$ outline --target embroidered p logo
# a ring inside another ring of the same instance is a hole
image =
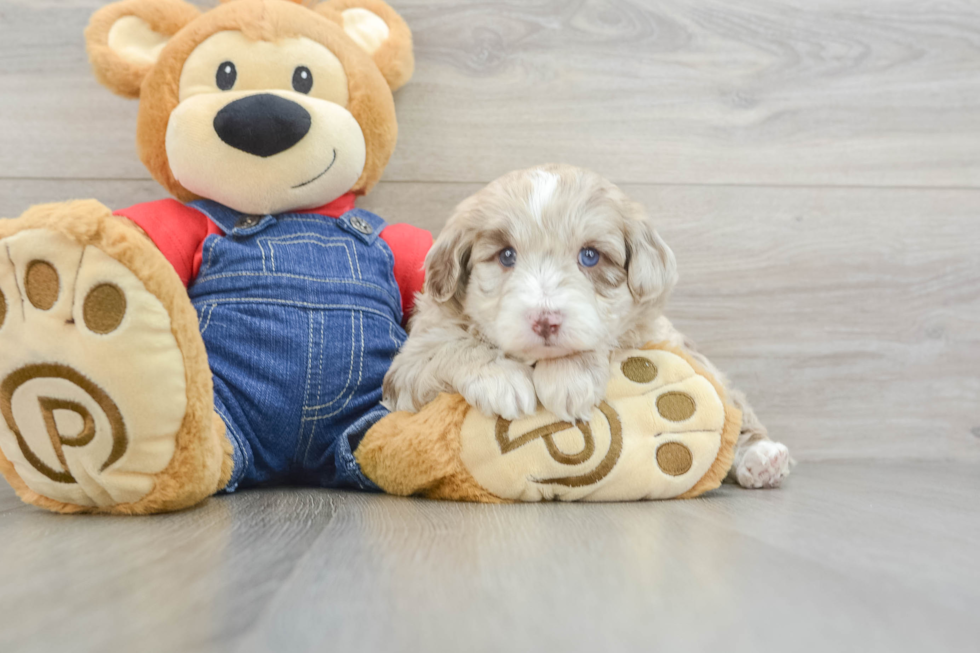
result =
[[[69,484],[77,482],[71,471],[64,448],[82,448],[93,444],[100,427],[87,404],[92,402],[104,416],[111,445],[99,471],[103,471],[122,458],[127,449],[128,441],[125,425],[119,408],[105,392],[90,380],[72,368],[61,364],[48,363],[28,365],[12,372],[0,384],[0,410],[8,428],[14,435],[25,459],[34,469],[52,481]],[[51,390],[56,390],[59,397],[53,397]],[[74,395],[78,400],[65,398]]]
[[[580,465],[589,461],[595,455],[596,445],[591,426],[583,421],[574,425],[568,422],[556,422],[530,431],[515,438],[510,437],[511,422],[499,417],[496,423],[496,440],[502,454],[507,454],[539,439],[543,441],[549,455],[558,464],[571,466]],[[619,417],[608,403],[602,402],[599,409],[608,423],[610,434],[610,445],[604,457],[592,470],[584,474],[545,479],[535,479],[538,483],[576,487],[580,487],[594,484],[601,480],[612,471],[622,451],[623,446],[622,425]],[[583,447],[578,453],[570,454],[561,451],[555,443],[554,435],[577,427],[583,439]]]
[[[719,389],[680,354],[656,348],[618,352],[610,359],[610,377],[604,401],[592,411],[591,419],[582,423],[562,422],[543,408],[511,422],[473,410],[467,412],[460,430],[460,460],[477,484],[501,499],[528,501],[553,500],[570,501],[584,500],[595,501],[672,498],[691,491],[718,462],[718,467],[707,482],[716,483],[725,470],[726,460],[718,457],[725,436],[729,448],[737,437],[738,417],[734,407],[730,416]]]

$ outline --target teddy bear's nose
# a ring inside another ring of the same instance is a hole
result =
[[[302,140],[311,128],[311,115],[297,103],[272,94],[256,94],[233,101],[219,111],[213,121],[214,129],[223,142],[235,148],[259,157],[269,157],[289,149]]]

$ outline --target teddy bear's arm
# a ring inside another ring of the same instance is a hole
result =
[[[208,235],[220,234],[220,229],[200,211],[171,199],[139,204],[113,212],[118,217],[125,218],[145,233],[172,265],[186,288],[196,276],[201,265],[203,244]]]
[[[405,224],[394,224],[386,227],[379,236],[391,249],[394,259],[394,276],[400,292],[403,315],[402,325],[406,325],[413,312],[416,294],[423,289],[425,274],[424,266],[425,258],[433,243],[432,234],[424,229]]]

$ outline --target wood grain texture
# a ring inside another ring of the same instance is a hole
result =
[[[974,651],[980,632],[974,613],[980,598],[980,525],[974,505],[980,489],[980,467],[964,463],[830,462],[800,465],[784,490],[750,492],[729,486],[692,501],[593,505],[466,505],[314,490],[259,490],[213,499],[198,509],[170,516],[145,518],[56,517],[28,507],[0,514],[0,649],[7,651],[343,651],[549,651],[758,650]]]
[[[964,0],[939,3],[914,0],[811,0],[763,1],[544,0],[501,2],[482,0],[393,0],[414,31],[418,65],[415,79],[397,95],[401,141],[385,177],[391,181],[487,181],[509,170],[552,160],[591,166],[618,182],[858,185],[976,187],[980,182],[980,77],[975,72],[980,49],[980,5]],[[148,178],[134,154],[135,103],[116,98],[95,83],[85,58],[82,29],[102,0],[4,0],[0,12],[0,177]]]
[[[667,312],[748,395],[775,438],[785,442],[799,460],[876,457],[980,460],[980,269],[975,255],[980,249],[980,191],[957,190],[826,188],[763,188],[624,185],[628,194],[646,205],[677,257],[682,279]],[[454,205],[479,188],[478,184],[383,183],[360,204],[392,221],[408,222],[438,232]],[[0,181],[0,215],[15,215],[28,205],[41,200],[96,196],[116,208],[164,196],[153,182]]]
[[[397,95],[401,141],[381,185],[360,204],[393,222],[409,222],[437,232],[456,203],[505,171],[551,160],[589,166],[611,178],[648,207],[679,259],[682,281],[669,307],[674,319],[751,397],[761,417],[801,462],[782,491],[751,492],[728,486],[695,501],[618,505],[459,505],[303,489],[274,489],[218,497],[187,513],[147,518],[64,517],[26,507],[0,482],[0,651],[500,651],[794,650],[973,651],[980,636],[975,613],[980,600],[980,520],[975,504],[980,492],[980,135],[980,6],[971,1],[700,0],[391,0],[415,31],[416,78]],[[1,0],[0,10],[0,216],[16,216],[33,203],[93,197],[117,208],[166,196],[138,162],[134,144],[136,103],[114,97],[92,79],[81,32],[101,0]]]
[[[230,499],[213,499],[196,509],[182,513],[147,518],[75,517],[48,514],[27,506],[0,515],[0,651],[166,651],[231,650],[332,517],[337,495],[286,490],[271,493],[249,492]],[[6,485],[0,490],[0,502],[8,499],[12,492]]]

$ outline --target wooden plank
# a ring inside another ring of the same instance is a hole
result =
[[[975,264],[980,246],[980,191],[944,190],[627,186],[623,189],[648,207],[677,256],[682,280],[667,312],[748,394],[775,437],[787,443],[799,459],[888,457],[980,460],[980,267]],[[481,186],[472,184],[383,184],[360,204],[395,223],[402,220],[437,232],[454,205]],[[0,215],[13,215],[31,202],[94,195],[117,207],[164,196],[151,182],[0,181]]]
[[[114,651],[231,651],[327,523],[333,518],[337,496],[308,490],[255,491],[212,499],[198,508],[176,514],[143,518],[52,515],[31,507],[0,513],[0,647],[4,651],[62,650],[99,652]],[[0,496],[5,500],[14,493],[0,480]]]
[[[739,503],[708,499],[684,504],[686,516],[693,520],[708,518],[727,529],[854,578],[869,574],[882,578],[903,578],[908,590],[954,609],[975,602],[977,574],[980,566],[967,551],[980,544],[980,520],[976,513],[976,498],[980,492],[980,477],[975,464],[880,461],[874,460],[802,464],[784,492],[758,492],[751,497],[752,509],[745,511]]]
[[[862,477],[859,465],[846,470],[820,464],[804,468],[784,492],[758,493],[732,488],[698,502],[573,506],[551,504],[498,507],[441,504],[358,496],[343,505],[242,645],[240,651],[348,649],[410,651],[532,651],[771,650],[787,644],[799,651],[854,650],[886,651],[971,650],[979,633],[972,607],[980,597],[975,585],[980,569],[971,552],[978,541],[977,516],[939,502],[908,508],[901,495],[887,494],[908,472],[958,491],[978,491],[975,465],[947,480],[944,466],[917,467]],[[881,512],[905,509],[906,520],[926,519],[920,528],[904,528],[890,549],[910,555],[904,566],[887,571],[869,561],[876,553],[869,538],[854,539],[854,529],[877,530]],[[961,540],[939,539],[924,526],[939,522],[948,530],[967,527]],[[845,519],[808,520],[827,504],[839,507]],[[837,549],[829,560],[816,556],[816,541]],[[854,482],[834,487],[832,480],[855,473]],[[939,568],[943,580],[932,583],[928,577]],[[772,546],[766,539],[785,539],[786,546]],[[933,560],[914,557],[919,550],[928,551]],[[838,565],[846,557],[859,562]]]
[[[980,371],[980,272],[975,253],[980,245],[980,194],[958,191],[700,188],[626,188],[650,209],[678,256],[682,282],[667,312],[746,391],[775,438],[785,441],[798,456],[809,458],[896,457],[977,458],[980,453]]]
[[[694,501],[626,504],[492,506],[444,503],[310,489],[249,491],[212,500],[197,509],[173,515],[144,518],[65,517],[27,508],[0,514],[0,646],[6,651],[206,651],[313,650],[460,651],[538,650],[593,651],[709,650],[756,651],[786,647],[802,651],[973,651],[980,633],[973,609],[980,599],[980,524],[974,504],[980,484],[977,464],[854,462],[804,463],[781,491],[748,491],[729,486]],[[11,491],[0,485],[0,502]]]
[[[4,482],[0,481],[0,513],[4,513],[13,510],[24,508],[24,505],[10,487]]]
[[[619,182],[854,185],[976,187],[980,180],[980,78],[976,74],[980,7],[964,0],[935,5],[908,0],[870,0],[857,6],[848,0],[659,2],[631,0],[609,3],[546,1],[502,3],[479,0],[394,0],[414,30],[418,62],[416,79],[397,95],[401,142],[386,174],[390,181],[487,181],[508,170],[552,160],[591,166]],[[102,0],[47,1],[7,0],[0,9],[0,86],[0,177],[147,178],[134,153],[136,103],[115,98],[96,84],[88,68],[81,34],[89,15]]]

